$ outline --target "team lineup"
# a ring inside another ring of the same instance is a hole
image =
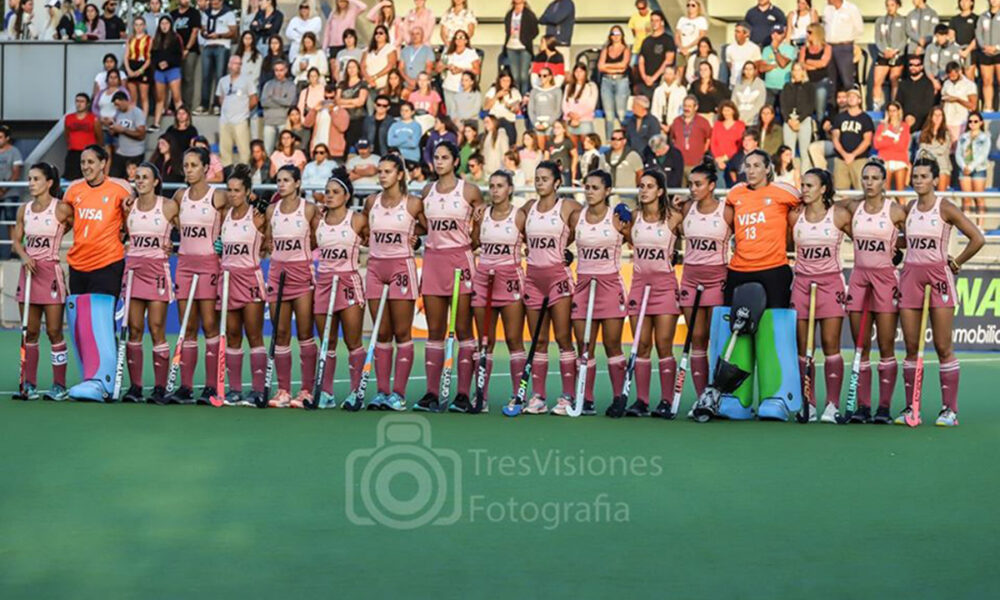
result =
[[[953,276],[985,243],[981,232],[954,204],[936,195],[937,162],[922,157],[913,163],[912,186],[918,197],[904,205],[885,197],[886,166],[874,159],[862,169],[863,197],[836,201],[831,175],[817,168],[804,173],[800,191],[775,181],[770,157],[758,149],[745,158],[745,181],[717,199],[715,166],[709,161],[691,170],[688,199],[669,198],[665,174],[648,170],[640,178],[634,212],[624,203],[612,204],[611,176],[598,170],[584,177],[584,204],[560,195],[562,169],[545,160],[535,169],[535,198],[516,208],[512,173],[498,171],[489,178],[488,196],[456,175],[459,148],[445,141],[433,151],[434,180],[419,196],[408,193],[404,160],[390,153],[377,164],[380,191],[366,198],[362,212],[351,209],[355,191],[345,169],[335,170],[324,191],[306,200],[296,166],[280,168],[274,198],[254,198],[249,167],[234,166],[223,191],[206,182],[209,154],[194,147],[183,156],[186,187],[165,198],[156,166],[140,164],[134,185],[105,176],[108,157],[101,147],[90,147],[81,154],[82,178],[60,193],[59,172],[44,162],[29,169],[29,202],[19,209],[12,238],[23,263],[16,298],[23,308],[20,399],[38,399],[39,334],[44,314],[54,380],[47,399],[254,406],[487,413],[497,325],[502,323],[514,393],[504,400],[502,414],[595,415],[596,344],[600,335],[613,394],[605,415],[675,419],[688,376],[698,398],[687,414],[699,422],[717,418],[919,425],[926,326],[938,357],[943,404],[935,424],[957,426],[959,369],[950,337],[956,299]],[[414,403],[405,396],[415,355],[411,329],[419,300],[427,319],[426,392]],[[890,410],[899,370],[893,342],[901,324],[906,353],[903,365],[905,405],[894,420]],[[840,406],[845,370],[839,338],[846,317],[856,345],[844,407]],[[65,379],[70,351],[62,335],[65,315],[83,380],[70,387]],[[813,355],[817,330],[824,359],[825,399],[817,401]],[[182,324],[173,351],[166,338],[167,304],[176,300]],[[560,384],[556,395],[547,388],[550,338],[558,348]],[[340,340],[347,351],[349,386],[333,389]],[[153,392],[144,397],[144,334],[152,341]],[[844,235],[852,240],[854,266],[846,282],[840,259]],[[674,357],[674,334],[681,314],[689,328],[679,361]],[[878,350],[878,404],[872,412],[872,335]],[[292,390],[293,313],[302,388]],[[205,382],[195,394],[200,335],[205,337]],[[632,247],[633,275],[628,288],[621,272],[624,245]],[[73,231],[65,282],[59,249],[66,231]],[[964,234],[964,245],[955,257],[948,254],[952,227]],[[251,387],[243,390],[244,337],[250,349]],[[635,337],[628,357],[621,347],[626,318]],[[661,401],[651,405],[655,347]],[[169,268],[173,229],[179,233],[176,270]],[[362,340],[366,305],[374,321],[371,340]],[[269,310],[274,334],[265,346],[264,309]],[[369,248],[366,270],[360,271],[361,246]],[[374,370],[376,391],[370,399],[366,387]],[[271,257],[266,282],[260,259]],[[121,297],[125,307],[119,320],[115,308]],[[683,253],[680,281],[674,272]]]

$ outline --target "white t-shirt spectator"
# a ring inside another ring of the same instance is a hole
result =
[[[206,33],[212,33],[223,34],[228,32],[230,27],[236,28],[238,23],[235,12],[224,7],[221,15],[213,15],[211,10],[207,11],[202,14],[202,23]],[[230,46],[233,40],[226,38],[219,38],[217,39],[201,39],[202,46]]]
[[[516,113],[509,107],[521,105],[522,97],[518,89],[512,88],[506,97],[506,102],[498,101],[493,104],[488,113],[500,119],[512,122],[516,121]],[[495,87],[491,87],[485,95],[485,99],[492,99],[497,95],[497,91]]]
[[[440,20],[440,26],[442,31],[448,31],[452,37],[458,31],[464,31],[468,32],[469,25],[477,25],[477,20],[471,9],[463,9],[456,14],[449,8],[442,16]],[[445,43],[451,42],[449,38]],[[431,43],[428,39],[424,41]],[[433,41],[435,44],[438,40]]]
[[[145,115],[141,109],[134,105],[124,112],[116,111],[114,118],[115,124],[130,130],[135,129],[140,125],[144,125],[146,121]],[[117,153],[123,156],[132,157],[143,156],[145,152],[145,140],[137,140],[124,134],[120,134],[116,136],[117,146]]]
[[[98,90],[104,90],[107,86],[107,76],[108,72],[106,70],[102,70],[96,75],[94,80],[98,87]],[[120,81],[124,84],[127,80],[127,76],[124,70],[119,70],[120,77]]]
[[[219,81],[216,88],[216,95],[222,97],[220,119],[221,123],[236,124],[249,121],[250,113],[250,97],[256,93],[255,81],[241,73],[235,80],[229,75],[222,77]]]
[[[323,25],[322,19],[318,16],[314,16],[308,19],[303,19],[296,15],[289,22],[285,30],[285,36],[288,41],[288,50],[289,60],[293,61],[299,52],[303,36],[308,32],[314,33],[319,41],[322,39],[321,32]]]
[[[330,178],[334,169],[338,166],[336,161],[332,159],[328,159],[320,163],[313,161],[306,164],[301,174],[301,180],[303,187],[323,189]]]
[[[947,97],[956,97],[966,101],[973,95],[978,94],[977,85],[963,75],[957,82],[953,82],[949,79],[946,79],[942,86],[941,92],[942,100]],[[945,122],[950,126],[962,126],[966,123],[970,110],[958,102],[942,102],[945,116]]]
[[[377,167],[381,159],[379,155],[371,154],[366,158],[360,156],[355,154],[350,156],[346,164],[347,171],[350,172],[356,168],[364,166],[373,166]],[[376,185],[378,182],[377,177],[373,176],[371,177],[364,177],[356,179],[353,182],[355,186],[366,185]]]
[[[746,62],[751,61],[755,62],[762,59],[761,51],[759,47],[748,39],[742,46],[734,42],[729,44],[726,50],[726,58],[730,71],[730,86],[734,86],[741,81],[742,75],[742,69]]]
[[[445,56],[444,63],[446,67],[453,66],[457,66],[465,70],[471,70],[474,63],[479,60],[479,56],[477,52],[471,48],[467,48],[462,52],[449,54]],[[461,90],[461,73],[457,74],[446,71],[442,84],[442,89],[446,91],[457,92]]]
[[[680,41],[681,46],[686,48],[695,45],[699,38],[699,31],[708,31],[709,27],[707,19],[703,16],[699,16],[693,19],[683,15],[678,21],[677,26],[677,31]]]

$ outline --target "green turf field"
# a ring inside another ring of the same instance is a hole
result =
[[[740,423],[537,417],[504,418],[495,400],[489,415],[401,415],[238,408],[22,403],[6,399],[17,384],[17,334],[0,334],[8,365],[0,377],[0,483],[0,598],[277,598],[294,592],[312,597],[495,598],[570,597],[769,598],[984,598],[1000,596],[996,565],[1000,542],[997,512],[1000,415],[996,389],[1000,355],[964,355],[959,429]],[[933,421],[939,402],[937,363],[929,360],[925,386],[924,422]],[[425,389],[419,366],[408,386],[412,403]],[[600,410],[608,403],[607,373],[598,373]],[[494,399],[509,394],[508,377],[495,376]],[[555,359],[550,364],[550,389],[559,385]],[[42,364],[40,387],[48,386],[48,367]],[[389,437],[375,450],[380,427]],[[430,523],[413,529],[400,529],[422,519]],[[903,405],[900,381],[894,411]],[[341,359],[337,375],[346,377],[346,361]],[[497,372],[506,372],[506,358],[497,361]]]

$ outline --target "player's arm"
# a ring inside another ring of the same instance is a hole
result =
[[[424,211],[423,198],[412,195],[407,195],[407,208],[416,221],[415,235],[420,236],[426,235],[428,231],[428,226],[426,216]],[[429,186],[423,191],[428,192]]]
[[[15,222],[10,228],[10,235],[12,242],[12,250],[21,260],[25,265],[29,272],[35,273],[35,262],[28,254],[23,244],[24,232],[24,215],[28,204],[22,204],[17,210]]]
[[[571,244],[575,239],[575,230],[579,220],[582,210],[582,205],[574,199],[566,199],[563,203],[562,208],[563,218],[569,229],[569,235],[567,241],[567,245]]]
[[[962,252],[957,257],[948,259],[949,268],[956,274],[961,267],[980,251],[985,243],[985,239],[981,230],[961,210],[948,200],[942,198],[940,207],[942,218],[948,223],[954,226],[962,232],[968,240]]]
[[[352,212],[352,226],[354,230],[359,237],[362,245],[367,246],[369,245],[369,238],[370,232],[367,215],[360,212]]]

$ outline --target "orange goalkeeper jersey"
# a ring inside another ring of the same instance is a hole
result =
[[[787,261],[788,212],[800,202],[798,190],[783,183],[773,183],[755,190],[750,189],[745,183],[740,183],[729,191],[726,202],[734,210],[734,238],[735,248],[729,267],[736,271],[759,271],[786,265]]]
[[[131,187],[127,181],[113,178],[106,178],[99,186],[92,186],[84,180],[75,181],[67,189],[62,200],[73,207],[73,243],[67,255],[67,263],[76,270],[87,272],[94,271],[122,259],[124,255],[124,248],[121,236],[123,224],[123,207],[132,194]]]

